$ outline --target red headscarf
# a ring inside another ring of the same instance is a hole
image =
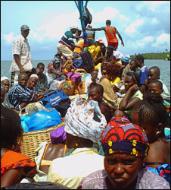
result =
[[[108,124],[102,133],[101,138],[101,143],[102,143],[105,154],[111,154],[115,152],[113,151],[121,151],[137,156],[140,151],[144,156],[146,152],[148,147],[148,141],[146,135],[141,127],[137,125],[130,123],[130,121],[125,117],[113,117],[111,121]]]

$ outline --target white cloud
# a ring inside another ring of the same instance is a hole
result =
[[[146,36],[142,39],[137,41],[137,46],[139,47],[143,47],[151,45],[154,40],[154,37],[150,36]]]
[[[161,6],[163,5],[167,5],[168,4],[169,6],[169,1],[147,1],[143,2],[146,7],[150,10],[153,11],[153,12]]]
[[[169,43],[170,45],[170,34],[164,33],[162,34],[160,34],[156,39],[155,43],[152,45],[155,47],[159,47],[163,45],[168,45],[170,47]]]
[[[136,19],[136,20],[126,27],[125,31],[127,35],[131,35],[135,33],[136,33],[137,30],[139,26],[143,25],[144,23],[144,21],[141,17],[140,19]]]
[[[117,9],[109,7],[105,7],[102,11],[98,12],[94,12],[94,11],[90,9],[91,14],[92,12],[93,18],[92,24],[95,25],[100,22],[104,23],[105,26],[105,20],[110,19],[108,20],[112,20],[116,19],[121,21],[124,22],[127,20],[127,17],[121,14]]]
[[[80,27],[79,14],[78,12],[71,12],[60,14],[62,13],[58,14],[55,12],[51,13],[48,13],[43,19],[41,23],[35,30],[31,30],[31,32],[30,34],[32,39],[36,41],[41,42],[48,40],[56,40],[60,38],[69,27],[74,26]],[[71,18],[73,19],[70,19]]]
[[[13,32],[9,32],[11,33],[5,34],[4,33],[3,38],[7,44],[11,44],[14,40],[16,37]]]
[[[170,2],[168,1],[142,1],[144,2],[139,2],[135,8],[138,12],[145,11],[143,10],[149,11],[149,10],[153,12],[155,12],[157,10],[163,9],[162,8],[163,5],[167,5],[170,6]]]

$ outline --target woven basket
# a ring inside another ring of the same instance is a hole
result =
[[[34,159],[36,155],[36,151],[35,151],[38,147],[41,142],[45,142],[45,141],[49,143],[51,142],[50,136],[50,132],[64,125],[64,123],[62,123],[56,126],[51,127],[47,129],[41,130],[30,132],[24,133],[23,135],[23,139],[21,147],[21,152],[25,155],[26,155],[33,160],[34,160]]]

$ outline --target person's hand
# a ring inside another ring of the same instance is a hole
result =
[[[44,93],[43,92],[39,92],[37,95],[37,100],[39,100],[44,97]]]
[[[131,86],[128,91],[133,94],[134,93],[139,89],[138,85],[136,84],[135,84]]]

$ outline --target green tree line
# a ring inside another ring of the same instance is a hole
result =
[[[145,53],[141,54],[144,56],[144,59],[157,59],[170,60],[170,52],[163,52],[159,53]]]

